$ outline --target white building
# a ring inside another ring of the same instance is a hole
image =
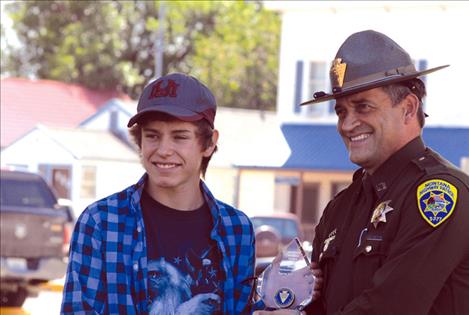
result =
[[[428,144],[469,173],[465,158],[469,157],[469,107],[457,91],[464,91],[469,65],[466,60],[469,55],[469,41],[463,39],[469,27],[469,2],[433,1],[263,1],[267,8],[280,12],[282,21],[277,106],[278,120],[281,124],[281,129],[291,153],[286,162],[275,167],[256,162],[271,159],[269,155],[276,143],[264,142],[252,155],[257,156],[257,161],[238,163],[240,188],[237,205],[242,209],[248,209],[255,205],[262,204],[264,209],[292,212],[299,215],[307,232],[311,232],[328,201],[351,181],[353,170],[358,167],[349,162],[345,149],[335,130],[336,117],[332,107],[332,102],[300,107],[301,102],[311,99],[314,91],[330,91],[329,72],[330,64],[343,41],[354,32],[371,29],[385,33],[403,47],[414,59],[416,68],[420,70],[447,64],[452,66],[424,77],[428,92],[424,107],[429,116],[423,137]]]
[[[140,164],[138,154],[121,140],[106,130],[96,130],[80,128],[49,128],[39,125],[37,127],[4,149],[1,154],[3,165],[42,174],[53,187],[59,197],[71,200],[76,217],[91,202],[115,192],[119,191],[137,181],[144,171]]]
[[[372,29],[388,35],[407,51],[414,60],[418,69],[429,68],[449,64],[449,68],[433,73],[425,77],[428,93],[425,105],[426,112],[431,116],[427,119],[427,125],[469,126],[469,107],[461,97],[461,92],[465,91],[468,71],[469,41],[466,37],[469,29],[469,2],[465,1],[264,1],[266,7],[281,13],[282,22],[277,107],[279,116],[285,121],[335,122],[333,110],[327,104],[299,107],[300,102],[311,99],[314,91],[330,91],[328,74],[330,65],[339,47],[350,34],[363,30]]]
[[[112,98],[102,106],[92,115],[83,120],[77,127],[67,128],[40,124],[1,150],[1,166],[41,173],[55,190],[59,197],[71,200],[77,217],[88,204],[135,183],[144,172],[136,146],[130,141],[127,126],[128,121],[136,111],[136,102],[127,102]],[[283,165],[290,153],[281,133],[276,113],[264,113],[254,110],[222,108],[218,109],[215,123],[220,132],[219,149],[213,157],[206,175],[206,181],[216,197],[230,204],[243,204],[247,213],[254,214],[261,209],[271,211],[272,205],[270,201],[262,197],[250,202],[239,202],[240,190],[250,191],[249,181],[240,185],[239,176],[240,170],[234,167],[244,161],[275,165]],[[260,160],[262,156],[255,154],[260,147],[264,153],[269,150],[270,160]],[[277,144],[269,149],[262,147],[264,143]],[[262,196],[266,187],[258,187],[257,192]]]
[[[311,232],[328,201],[351,181],[353,170],[358,167],[348,161],[345,149],[335,130],[336,118],[329,103],[301,107],[297,104],[311,98],[313,92],[320,90],[329,91],[328,74],[330,64],[342,42],[353,32],[369,29],[385,32],[411,54],[419,69],[451,64],[449,68],[430,74],[426,79],[428,94],[425,105],[429,116],[424,133],[424,141],[469,173],[469,106],[463,96],[469,65],[466,60],[469,55],[469,44],[465,34],[469,28],[469,4],[464,2],[324,1],[265,1],[266,7],[281,12],[282,18],[277,114],[251,110],[219,108],[215,124],[220,131],[219,150],[213,157],[206,175],[206,181],[216,197],[241,209],[250,215],[274,212],[292,212],[299,215],[307,232]],[[136,103],[125,104],[117,100],[112,100],[82,122],[73,136],[66,131],[47,127],[39,127],[1,151],[1,165],[13,165],[42,172],[53,183],[55,173],[60,181],[65,169],[70,171],[69,195],[79,212],[89,202],[121,189],[135,182],[143,172],[136,152],[129,148],[126,123],[135,111]],[[85,198],[82,194],[92,191],[92,178],[95,182],[95,199],[91,193]],[[97,156],[105,148],[104,157]]]

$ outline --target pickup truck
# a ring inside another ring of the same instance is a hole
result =
[[[33,173],[9,170],[1,170],[0,200],[1,266],[0,277],[1,283],[1,306],[21,306],[29,295],[35,295],[38,286],[51,280],[62,278],[65,274],[68,261],[68,253],[73,219],[71,209],[58,205],[58,201],[54,193],[41,176]]]

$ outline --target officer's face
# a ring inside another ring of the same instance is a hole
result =
[[[401,148],[409,140],[405,136],[405,112],[403,109],[402,102],[393,106],[391,100],[385,92],[380,88],[377,88],[337,99],[335,108],[338,119],[337,128],[349,152],[349,157],[352,162],[365,168],[368,172],[372,173],[395,152]]]

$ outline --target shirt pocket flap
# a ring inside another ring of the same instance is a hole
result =
[[[383,237],[380,235],[367,235],[363,241],[354,251],[353,258],[355,259],[361,255],[365,257],[370,256],[384,255]]]

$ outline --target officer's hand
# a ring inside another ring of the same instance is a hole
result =
[[[315,278],[314,286],[313,291],[313,300],[319,299],[320,295],[323,282],[323,276],[322,272],[317,263],[313,262],[311,262],[310,268]]]

